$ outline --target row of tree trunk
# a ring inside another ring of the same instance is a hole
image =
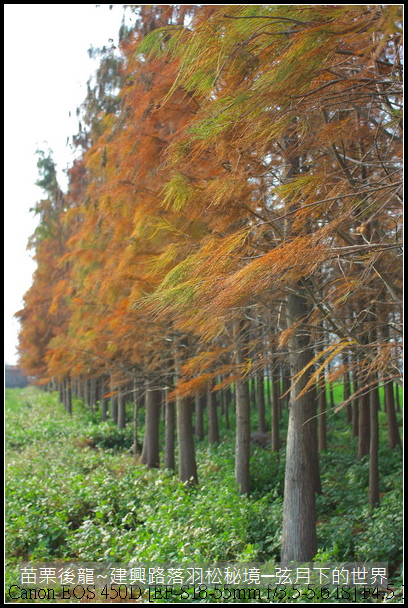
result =
[[[298,332],[291,339],[289,354],[290,369],[276,368],[269,377],[261,370],[252,379],[238,378],[227,390],[215,392],[210,384],[205,395],[168,399],[168,389],[161,389],[145,383],[141,385],[135,381],[130,385],[115,388],[109,378],[89,379],[65,379],[58,384],[60,399],[68,413],[72,413],[73,397],[83,398],[93,413],[99,408],[103,422],[110,417],[122,430],[127,425],[126,406],[131,401],[133,405],[134,456],[149,468],[158,468],[160,464],[160,417],[164,416],[165,426],[164,467],[175,470],[176,464],[175,452],[178,445],[178,474],[181,481],[187,484],[198,484],[198,479],[194,440],[194,433],[199,441],[205,437],[204,411],[207,410],[208,443],[219,443],[219,409],[223,417],[225,426],[230,426],[229,414],[231,399],[234,403],[236,436],[235,461],[235,476],[239,493],[250,494],[250,451],[251,431],[250,424],[251,402],[257,407],[259,433],[268,433],[266,403],[270,402],[271,418],[271,448],[274,452],[280,448],[279,426],[283,407],[287,405],[289,412],[286,446],[286,462],[281,562],[312,559],[316,552],[316,507],[315,494],[321,492],[318,451],[327,449],[327,412],[334,407],[333,389],[329,387],[322,371],[315,386],[305,390],[313,370],[312,366],[307,367],[314,355],[306,333]],[[379,385],[375,378],[365,384],[368,389],[361,392],[358,374],[345,372],[342,397],[347,405],[346,418],[351,427],[352,435],[358,438],[357,460],[369,455],[369,500],[372,507],[379,505],[378,440]],[[384,385],[384,405],[387,416],[389,448],[395,448],[400,442],[396,411],[399,406],[399,391],[394,392],[393,382]],[[243,324],[235,327],[235,362],[238,370],[244,363],[246,352]],[[145,405],[145,418],[143,447],[139,455],[138,430],[138,410]],[[294,294],[289,310],[293,311],[292,324],[300,316],[303,303],[300,297]],[[286,394],[290,376],[306,368],[306,372],[290,386],[290,400]],[[174,358],[175,384],[180,372],[180,362],[176,352]]]

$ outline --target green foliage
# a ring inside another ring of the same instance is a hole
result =
[[[194,189],[192,189],[190,181],[187,177],[177,172],[167,184],[164,190],[164,205],[167,209],[172,207],[175,211],[180,211],[185,205],[194,200],[195,193]]]
[[[47,154],[41,150],[37,150],[38,159],[37,166],[39,172],[40,178],[36,181],[36,185],[43,189],[49,197],[53,197],[59,189],[56,170],[56,165],[52,158],[52,153],[50,149]]]
[[[349,439],[350,429],[346,427],[341,417],[331,418],[333,427],[332,444],[333,449],[321,454],[320,469],[321,467],[323,493],[317,497],[319,551],[315,561],[339,561],[343,560],[363,562],[370,561],[381,561],[388,562],[392,571],[399,568],[402,552],[402,464],[401,451],[397,449],[389,450],[386,441],[386,420],[384,412],[380,412],[379,420],[381,441],[379,454],[381,503],[379,507],[372,510],[368,504],[369,461],[367,456],[360,461],[356,461],[357,441]]]
[[[100,424],[90,423],[89,425],[85,430],[83,440],[89,443],[92,447],[107,450],[118,451],[131,448],[133,444],[133,431],[131,427],[127,427],[124,429],[120,429],[112,422],[105,422]]]
[[[403,498],[402,495],[402,487],[399,489],[397,485],[395,490],[384,497],[379,507],[371,513],[371,518],[367,512],[368,521],[366,530],[359,534],[355,544],[356,559],[359,561],[364,561],[366,555],[372,556],[373,561],[388,561],[395,568],[402,553],[403,535],[403,525],[401,507]]]
[[[50,558],[59,556],[93,560],[110,558],[125,561],[133,558],[165,560],[220,560],[247,559],[276,552],[279,542],[281,499],[277,491],[258,500],[239,497],[236,492],[230,441],[215,448],[203,446],[198,450],[200,486],[198,490],[188,490],[166,471],[147,471],[142,467],[136,467],[128,451],[132,440],[131,428],[120,431],[110,423],[98,424],[90,420],[90,415],[81,409],[69,419],[56,403],[56,395],[37,392],[30,389],[31,417],[27,418],[25,407],[17,398],[10,403],[6,492],[9,505],[7,516],[7,554],[10,559]],[[259,478],[254,481],[260,497],[263,480]],[[271,478],[269,488],[275,482]]]

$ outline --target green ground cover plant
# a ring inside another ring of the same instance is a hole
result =
[[[200,486],[188,489],[168,470],[148,470],[142,465],[136,465],[130,449],[132,433],[130,426],[121,431],[109,423],[102,424],[77,400],[71,417],[64,412],[56,395],[31,388],[6,390],[6,589],[16,581],[18,563],[22,561],[48,561],[62,560],[127,562],[133,559],[164,562],[256,561],[279,560],[285,461],[284,448],[277,455],[260,448],[253,449],[251,464],[251,495],[238,496],[234,480],[233,437],[230,431],[218,446],[210,446],[204,441],[197,445]],[[401,451],[386,448],[386,416],[380,411],[381,447],[381,505],[373,511],[367,505],[368,461],[355,461],[356,446],[341,414],[328,418],[329,449],[321,455],[322,494],[318,496],[318,519],[319,549],[316,561],[388,561],[396,588],[401,584],[402,528]]]

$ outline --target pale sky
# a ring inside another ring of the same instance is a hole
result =
[[[66,139],[78,132],[76,109],[84,100],[86,93],[86,81],[98,65],[88,57],[87,48],[109,46],[109,37],[116,41],[123,14],[123,5],[41,4],[5,4],[5,121],[5,145],[4,149],[5,173],[5,362],[16,365],[19,324],[13,316],[22,306],[23,295],[30,287],[35,264],[26,250],[27,240],[36,227],[36,220],[28,210],[44,196],[35,183],[38,178],[35,153],[37,149],[51,150],[59,172],[60,185],[65,190],[66,182],[63,170],[72,164],[73,156]]]

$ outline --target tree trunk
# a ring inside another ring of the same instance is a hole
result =
[[[221,391],[222,392],[218,392],[217,396],[219,405],[220,406],[221,416],[224,417],[225,415],[225,401],[223,392]]]
[[[175,430],[176,424],[175,405],[174,401],[168,401],[168,391],[166,388],[165,405],[165,438],[164,461],[164,468],[174,470],[175,468]]]
[[[96,380],[97,379],[93,378],[89,381],[90,385],[89,393],[90,405],[91,411],[94,412],[96,408]]]
[[[96,379],[95,392],[95,401],[96,409],[98,410],[101,404],[102,390],[103,378],[99,377]]]
[[[395,396],[395,404],[396,410],[397,412],[401,412],[400,397],[400,393],[398,384],[395,383],[395,391],[396,389]]]
[[[256,393],[255,378],[251,378],[246,382],[248,383],[249,401],[250,405],[251,403],[255,404],[256,400]]]
[[[327,451],[327,436],[326,415],[327,405],[326,388],[325,375],[324,370],[320,375],[318,390],[318,405],[319,409],[318,416],[318,447],[319,451]]]
[[[370,439],[369,452],[370,456],[369,475],[369,492],[370,504],[373,508],[379,505],[380,500],[379,491],[379,457],[378,453],[379,441],[379,427],[378,422],[379,400],[377,386],[374,389],[370,391],[369,399],[370,413]]]
[[[401,443],[395,408],[394,391],[392,382],[389,382],[384,385],[387,420],[388,430],[388,445],[392,450]]]
[[[110,387],[111,392],[112,394],[110,399],[111,403],[111,408],[110,406],[112,420],[116,425],[118,421],[118,405],[117,392],[111,380]]]
[[[126,395],[124,390],[120,388],[118,395],[118,426],[120,429],[124,429],[126,425]]]
[[[279,451],[280,447],[279,427],[279,423],[281,415],[280,411],[281,409],[279,390],[280,379],[279,370],[274,366],[271,373],[272,392],[271,407],[271,416],[272,420],[271,425],[271,450],[274,452]]]
[[[396,404],[394,396],[394,383],[390,381],[385,384],[384,389],[384,400],[385,410],[387,417],[388,439],[388,445],[392,450],[401,443],[399,431],[396,414]],[[386,342],[390,342],[390,329],[388,324],[386,324],[383,329],[383,337]],[[396,386],[397,396],[399,393],[398,386]]]
[[[230,405],[230,391],[225,391],[227,392],[224,392],[225,415],[225,423],[226,429],[230,429],[229,407]]]
[[[237,379],[235,383],[236,434],[235,465],[235,480],[238,485],[240,494],[249,494],[250,486],[250,402],[248,380]],[[234,329],[235,335],[235,354],[236,364],[238,368],[238,374],[241,373],[241,367],[243,363],[243,338],[244,324],[237,322]]]
[[[89,407],[90,402],[89,401],[89,382],[87,378],[84,378],[83,383],[83,387],[84,401],[87,407]]]
[[[102,422],[106,421],[108,417],[108,401],[106,397],[104,396],[107,389],[106,382],[106,378],[102,378],[101,381],[101,418]]]
[[[193,485],[198,483],[198,479],[196,461],[195,455],[194,438],[192,420],[193,404],[191,398],[182,398],[178,397],[176,402],[177,412],[177,429],[179,461],[179,480]]]
[[[177,424],[178,456],[178,461],[179,481],[193,485],[198,484],[197,468],[196,464],[193,427],[192,421],[193,409],[193,400],[190,398],[183,398],[177,395],[176,400]],[[180,361],[181,359],[177,344],[173,350],[175,377],[176,386],[180,376]]]
[[[204,406],[204,398],[197,393],[195,396],[195,433],[201,442],[204,438],[204,418],[203,414]]]
[[[349,359],[347,354],[343,352],[342,360],[343,358],[343,363],[345,370],[343,376],[343,401],[349,400],[351,393],[350,379],[350,375],[348,367],[349,363]],[[346,407],[346,423],[351,425],[352,421],[352,410],[351,403],[348,403]]]
[[[260,433],[266,433],[267,429],[265,411],[265,406],[264,383],[264,368],[258,372],[257,379],[257,404],[258,408],[259,428]]]
[[[76,384],[77,386],[76,378],[71,377],[70,379],[71,387],[71,394],[73,398],[77,397],[77,393]],[[48,382],[46,391],[51,391],[52,389],[52,384]]]
[[[328,388],[330,403],[330,407],[333,411],[335,407],[334,392],[333,384],[332,382],[328,382]],[[329,361],[327,368],[328,373],[330,378],[330,372],[331,366]],[[327,404],[327,394],[326,396],[326,406]]]
[[[370,405],[373,395],[371,395],[373,390],[377,390],[376,385],[373,389],[370,384],[376,379],[362,371],[362,377],[359,377],[361,395],[359,401],[359,427],[358,446],[357,459],[359,460],[370,453],[370,422],[371,416],[370,409]],[[374,307],[363,301],[362,303],[364,310],[364,320],[370,325],[364,332],[361,338],[362,344],[374,344],[377,338],[376,325],[378,318],[374,311]]]
[[[137,380],[133,380],[133,454],[135,461],[138,461],[139,456],[138,435],[138,411],[139,393],[136,381]]]
[[[82,376],[80,375],[77,380],[77,397],[81,399],[84,399],[84,395],[83,386]]]
[[[65,402],[66,410],[68,414],[72,415],[72,399],[71,382],[70,378],[66,378],[65,381]]]
[[[208,443],[219,443],[219,430],[218,423],[217,406],[215,396],[211,389],[212,388],[211,383],[208,388],[207,397],[207,404],[208,426]]]
[[[233,392],[231,386],[232,385],[229,385],[226,390],[226,398],[227,406],[228,406],[232,403],[234,399]]]
[[[268,364],[265,368],[266,376],[265,389],[266,387],[266,407],[271,406],[272,402],[272,391],[271,378],[270,367]]]
[[[359,401],[358,396],[352,400],[352,437],[358,437],[359,431]],[[353,393],[357,392],[359,388],[358,375],[356,370],[354,370],[353,375]]]
[[[283,405],[289,406],[290,394],[288,391],[290,391],[290,385],[291,387],[290,378],[290,374],[287,365],[283,365],[282,374],[282,395],[287,395],[282,399],[280,401],[281,405],[280,409],[282,409]]]
[[[63,381],[59,381],[58,384],[58,394],[59,402],[65,406],[64,401],[64,388]]]
[[[357,459],[359,460],[370,453],[370,395],[367,388],[367,393],[361,395],[359,401],[359,417],[358,440],[358,446]]]
[[[239,494],[248,494],[250,489],[250,414],[249,397],[248,382],[241,380],[237,380],[236,383],[236,439],[235,462],[235,480],[239,487]]]
[[[291,561],[304,562],[310,561],[316,553],[317,548],[316,529],[316,505],[315,496],[317,467],[317,442],[315,418],[316,412],[315,394],[313,390],[299,397],[311,374],[310,367],[297,382],[291,385],[288,432],[283,513],[282,543],[281,562],[285,564]],[[312,359],[309,331],[304,325],[300,323],[290,341],[290,352],[289,359],[292,377],[302,371]],[[299,294],[288,294],[287,300],[288,328],[308,316],[308,307],[306,302]],[[298,290],[303,288],[298,285]]]
[[[146,412],[145,431],[144,442],[141,459],[143,463],[147,465],[148,468],[159,468],[160,464],[159,451],[159,425],[161,401],[161,390],[147,388],[146,393],[146,398],[145,402],[146,406]]]

